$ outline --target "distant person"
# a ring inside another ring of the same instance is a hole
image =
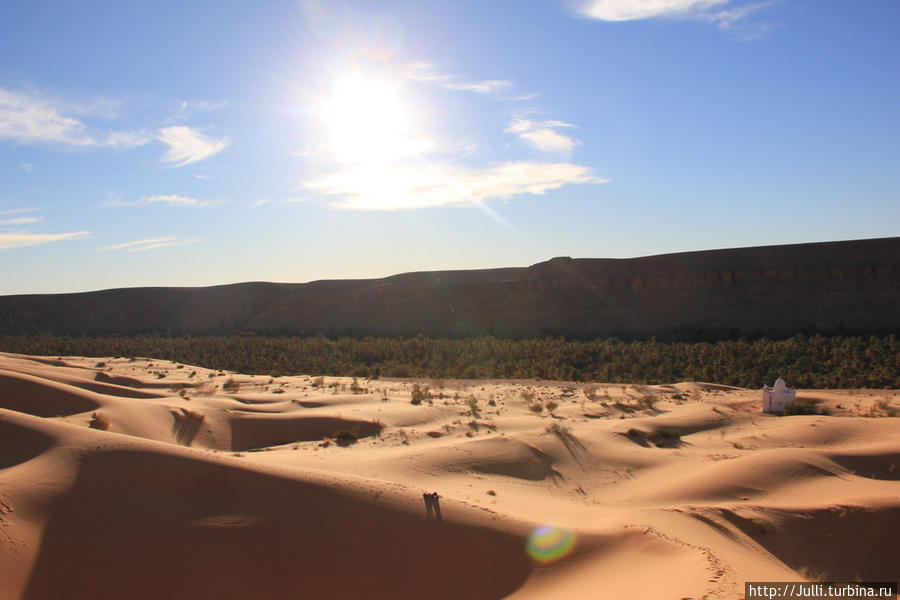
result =
[[[439,501],[440,496],[437,492],[429,493],[423,493],[423,497],[426,509],[426,518],[430,520],[433,516],[438,520],[442,520],[442,516]]]

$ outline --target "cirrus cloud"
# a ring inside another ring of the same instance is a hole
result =
[[[90,232],[84,231],[74,232],[51,234],[40,234],[24,232],[8,233],[0,233],[0,250],[5,250],[14,248],[38,245],[65,240],[80,239],[90,234]]]
[[[6,139],[21,144],[47,144],[72,147],[95,147],[130,148],[142,145],[149,141],[149,137],[142,131],[110,131],[106,132],[91,128],[67,111],[67,103],[50,100],[37,93],[26,93],[0,88],[0,140]]]
[[[395,166],[387,171],[376,168],[360,168],[334,172],[303,183],[303,188],[321,196],[337,196],[330,206],[338,209],[391,211],[446,206],[470,206],[494,199],[506,199],[520,195],[540,195],[568,184],[604,183],[608,181],[594,175],[588,167],[566,163],[507,162],[502,164],[482,169],[473,169],[447,164],[413,165]]]
[[[161,159],[164,162],[172,163],[172,166],[178,167],[201,161],[211,157],[226,148],[230,143],[230,139],[226,137],[217,139],[206,136],[187,126],[171,126],[160,129],[156,137],[160,141],[168,145],[169,149]]]

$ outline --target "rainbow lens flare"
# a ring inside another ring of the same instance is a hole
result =
[[[575,545],[576,533],[572,530],[556,526],[544,525],[534,529],[528,538],[526,546],[527,553],[537,562],[546,563],[557,560],[569,554]]]

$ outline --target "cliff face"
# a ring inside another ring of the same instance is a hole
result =
[[[25,295],[0,297],[0,333],[115,334],[162,332],[177,334],[217,334],[243,331],[292,334],[416,335],[447,336],[490,334],[514,337],[560,335],[584,337],[608,335],[686,337],[701,335],[787,335],[802,331],[879,333],[900,331],[900,238],[880,239],[694,252],[629,259],[579,259],[559,258],[525,268],[414,273],[373,280],[321,281],[304,284],[249,283],[205,288],[142,288],[59,295]]]

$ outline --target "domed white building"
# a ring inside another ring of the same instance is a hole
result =
[[[785,403],[796,401],[796,391],[794,387],[788,387],[783,379],[779,377],[775,382],[773,388],[765,384],[762,390],[762,411],[768,413],[783,414]]]

